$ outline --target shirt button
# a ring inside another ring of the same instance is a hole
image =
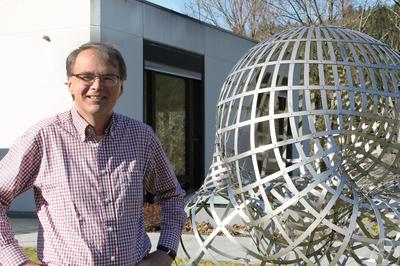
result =
[[[109,229],[106,229],[110,232],[114,230],[113,229],[110,225],[110,227],[107,228]]]
[[[115,261],[115,256],[111,256],[110,259],[111,261]]]

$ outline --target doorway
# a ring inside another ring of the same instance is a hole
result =
[[[201,88],[201,81],[185,77],[159,72],[152,70],[145,70],[145,87],[146,107],[145,114],[146,122],[151,125],[159,138],[168,157],[171,162],[174,171],[182,187],[186,190],[194,189],[199,187],[203,180],[204,156],[204,144],[203,94]]]

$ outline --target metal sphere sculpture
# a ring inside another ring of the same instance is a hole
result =
[[[248,51],[234,67],[224,82],[217,105],[217,128],[213,163],[202,187],[186,206],[193,224],[197,223],[199,213],[204,210],[215,224],[211,235],[201,235],[194,225],[193,231],[199,244],[199,252],[190,255],[189,264],[195,264],[206,254],[215,260],[238,259],[245,263],[255,258],[259,263],[329,265],[353,263],[358,264],[400,264],[400,239],[399,140],[400,56],[385,44],[357,31],[331,26],[313,26],[296,28],[282,32],[260,43]],[[251,245],[240,243],[227,228],[235,217],[241,217],[252,240]],[[245,255],[231,254],[213,243],[219,234],[243,251]],[[222,212],[217,212],[215,201],[222,196],[226,201]]]

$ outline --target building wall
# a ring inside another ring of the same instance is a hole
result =
[[[27,126],[48,115],[67,109],[71,104],[71,98],[64,84],[66,80],[65,71],[65,59],[70,50],[79,44],[90,39],[90,1],[73,0],[65,1],[39,0],[35,1],[25,0],[1,0],[0,5],[0,41],[1,45],[0,54],[1,61],[0,66],[0,73],[3,78],[0,101],[0,123],[3,128],[0,139],[0,149],[7,148],[12,144],[16,137],[21,135],[27,128]],[[43,38],[44,34],[50,38],[50,43]],[[75,19],[70,19],[72,14]]]
[[[140,0],[9,0],[1,0],[0,5],[0,59],[0,72],[3,78],[0,101],[0,123],[3,129],[0,133],[0,159],[15,140],[19,136],[31,125],[41,119],[69,109],[73,103],[64,83],[66,79],[65,70],[65,58],[75,48],[86,41],[102,41],[112,43],[122,52],[128,66],[128,79],[125,85],[124,94],[117,107],[117,111],[141,120],[143,119],[143,38],[204,55],[205,63],[205,173],[212,159],[215,128],[215,106],[223,80],[234,64],[254,43],[250,41],[191,19]],[[18,211],[35,211],[31,191],[14,201],[11,210]],[[50,41],[45,40],[44,36],[48,36]]]
[[[91,12],[92,4],[90,0],[63,0],[59,1],[49,0],[1,0],[0,5],[0,41],[1,45],[0,54],[0,71],[2,78],[0,105],[0,123],[2,127],[0,134],[0,158],[5,154],[14,141],[26,131],[29,126],[41,119],[69,109],[72,103],[67,88],[64,84],[66,80],[65,69],[65,59],[69,52],[80,44],[89,41],[91,37]],[[31,190],[14,201],[11,209],[21,211],[31,211],[35,209]],[[48,36],[50,41],[46,41],[42,36]]]

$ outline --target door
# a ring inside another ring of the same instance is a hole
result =
[[[182,187],[186,190],[194,189],[200,186],[203,180],[204,157],[203,146],[203,134],[204,129],[203,122],[203,94],[201,90],[201,81],[185,77],[163,73],[151,70],[145,70],[145,96],[146,100],[145,115],[146,122],[151,125],[159,138],[170,161],[174,171]]]

